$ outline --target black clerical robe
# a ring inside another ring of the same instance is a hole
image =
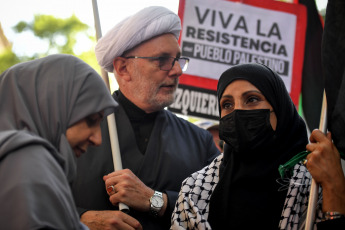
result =
[[[147,213],[138,212],[132,209],[130,211],[130,215],[137,219],[142,225],[144,229],[169,229],[170,225],[170,219],[181,185],[182,181],[192,173],[199,170],[210,163],[215,157],[219,155],[219,151],[214,144],[212,135],[207,131],[200,128],[166,110],[158,112],[148,144],[145,154],[141,153],[136,143],[135,135],[128,117],[121,104],[115,114],[117,128],[123,168],[129,168],[144,183],[153,189],[166,193],[168,196],[168,208],[163,218],[156,218],[151,216]],[[106,119],[102,124],[102,145],[99,147],[90,147],[87,154],[83,154],[78,160],[77,165],[78,173],[77,178],[73,186],[73,192],[77,207],[80,214],[88,210],[115,210],[116,208],[110,203],[108,193],[107,195],[102,177],[114,170],[107,124]],[[115,101],[117,99],[116,93],[114,94]]]

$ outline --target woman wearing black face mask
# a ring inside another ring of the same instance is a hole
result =
[[[303,226],[307,209],[311,177],[310,173],[302,162],[297,163],[293,169],[293,177],[280,180],[278,168],[299,153],[305,151],[308,141],[305,123],[298,114],[281,78],[266,66],[259,64],[243,64],[231,68],[224,72],[219,80],[217,91],[219,102],[220,118],[219,131],[220,138],[225,141],[224,154],[214,160],[211,164],[184,181],[175,208],[172,218],[172,229],[225,229],[254,229],[260,227],[267,229],[291,229]],[[316,222],[321,222],[324,211],[336,211],[337,220],[331,220],[331,224],[340,220],[344,225],[345,201],[345,193],[339,193],[341,205],[337,206],[328,199],[326,205],[321,199],[316,214]],[[312,133],[313,142],[318,142],[334,148],[328,152],[338,157],[336,169],[328,168],[324,171],[341,171],[339,153],[329,140],[317,130]],[[340,190],[345,189],[345,179],[343,175],[337,175],[337,181],[341,183]],[[312,152],[316,147],[316,143],[306,148]],[[321,184],[327,179],[317,178]],[[334,182],[327,182],[327,188]],[[319,223],[319,227],[325,223],[330,221]]]

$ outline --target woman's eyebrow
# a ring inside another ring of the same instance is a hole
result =
[[[220,98],[222,99],[224,98],[231,99],[234,97],[231,95],[224,95]]]
[[[246,96],[247,94],[256,93],[262,95],[263,95],[260,91],[256,90],[251,90],[244,92],[242,95]]]

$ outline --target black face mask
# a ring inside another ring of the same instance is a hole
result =
[[[232,147],[236,152],[248,151],[261,149],[270,146],[274,142],[275,138],[275,133],[270,123],[270,109],[260,109],[258,110],[236,110],[220,119],[219,130],[219,137]]]

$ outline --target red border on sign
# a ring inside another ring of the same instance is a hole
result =
[[[284,12],[296,15],[297,20],[294,51],[293,64],[291,84],[290,96],[292,100],[298,109],[299,96],[300,96],[302,80],[302,75],[304,56],[305,36],[306,32],[307,18],[307,11],[305,6],[301,4],[289,3],[272,0],[228,0],[226,1],[236,2],[262,8],[278,11]],[[180,84],[182,84],[205,89],[216,90],[217,86],[218,80],[197,76],[183,74],[180,78]],[[183,25],[183,19],[185,8],[185,1],[189,0],[180,0],[178,14],[181,20],[181,24]],[[179,39],[179,44],[181,45],[181,35]],[[182,29],[181,34],[184,32]]]

